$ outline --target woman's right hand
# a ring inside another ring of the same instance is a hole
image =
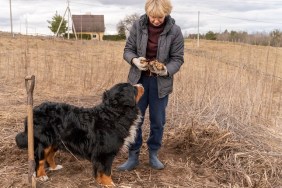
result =
[[[141,61],[146,61],[146,58],[142,57],[137,57],[139,58],[134,58],[133,57],[132,62],[139,70],[144,71],[148,69],[148,67],[146,63],[142,64]]]

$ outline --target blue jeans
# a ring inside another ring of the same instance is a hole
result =
[[[165,112],[168,102],[168,95],[162,98],[159,98],[158,96],[157,77],[151,76],[152,77],[142,75],[138,83],[140,83],[144,86],[145,91],[143,95],[138,103],[138,106],[140,110],[143,117],[138,129],[137,132],[135,143],[131,146],[130,150],[135,150],[140,149],[141,146],[143,141],[142,136],[142,130],[141,128],[144,121],[144,118],[147,107],[149,106],[150,131],[149,137],[147,141],[147,143],[149,150],[157,150],[161,147],[164,128],[166,117],[166,112]]]

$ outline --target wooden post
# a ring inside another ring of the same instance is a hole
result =
[[[33,92],[35,84],[35,76],[33,75],[31,76],[26,76],[25,79],[25,83],[27,94],[27,104],[28,124],[28,164],[29,168],[28,175],[28,180],[31,185],[32,188],[35,188],[36,186],[35,176],[33,176],[33,175],[35,171],[34,151],[34,142],[33,123]]]

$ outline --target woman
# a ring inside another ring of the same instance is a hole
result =
[[[158,159],[157,154],[161,147],[166,115],[165,111],[168,103],[168,95],[172,92],[173,86],[173,77],[179,70],[184,61],[183,57],[184,53],[184,41],[180,27],[175,24],[175,20],[170,15],[172,8],[170,0],[146,0],[145,8],[146,14],[142,15],[133,25],[124,50],[124,58],[131,66],[128,77],[128,81],[132,84],[141,83],[146,91],[138,103],[138,105],[144,118],[147,107],[149,106],[150,134],[147,143],[149,151],[149,163],[152,168],[157,169],[163,169],[164,167],[163,163]],[[118,170],[124,171],[127,170],[129,171],[135,168],[139,163],[139,155],[142,142],[142,131],[141,127],[144,121],[142,121],[137,132],[136,141],[129,149],[129,158],[125,163],[118,167]],[[164,64],[164,66],[162,70],[153,69],[149,70],[147,65],[142,63],[141,61],[146,59],[148,61],[157,59],[160,62]]]

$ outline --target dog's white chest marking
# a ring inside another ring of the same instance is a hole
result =
[[[139,123],[142,121],[142,116],[139,114],[137,117],[137,118],[130,127],[129,134],[129,136],[125,138],[124,143],[121,149],[121,151],[126,152],[127,152],[131,144],[135,142],[135,140],[136,136]]]

